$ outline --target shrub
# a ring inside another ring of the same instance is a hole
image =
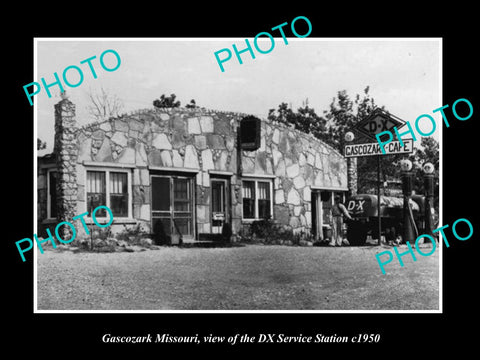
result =
[[[227,243],[230,242],[231,237],[232,235],[232,231],[230,223],[224,223],[222,229],[221,238],[222,236],[222,241]]]
[[[141,228],[140,224],[138,224],[133,227],[128,227],[124,224],[124,230],[123,230],[115,235],[117,236],[115,236],[117,240],[123,240],[133,245],[133,244],[137,244],[142,236]]]
[[[269,242],[271,238],[272,234],[276,229],[275,225],[271,218],[270,217],[265,219],[254,221],[251,225],[250,229],[252,234],[261,239],[263,239],[267,242]]]

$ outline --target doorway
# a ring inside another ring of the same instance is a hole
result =
[[[332,210],[334,203],[334,198],[336,194],[340,195],[343,201],[345,195],[345,191],[339,191],[319,189],[312,189],[311,195],[312,217],[312,234],[317,241],[330,240],[331,236],[331,225],[333,218]]]
[[[312,190],[311,195],[312,219],[312,233],[315,240],[319,241],[323,241],[324,236],[323,235],[323,210],[321,198],[321,192],[318,190]]]
[[[151,206],[152,228],[156,244],[180,244],[184,241],[193,241],[194,237],[193,208],[193,177],[170,175],[151,175]]]
[[[230,222],[230,195],[229,197],[230,191],[229,181],[227,178],[215,177],[211,177],[211,224],[212,234],[221,234],[222,232],[223,225]]]

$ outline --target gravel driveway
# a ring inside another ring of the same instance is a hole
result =
[[[249,245],[242,247],[218,248],[184,248],[170,247],[131,253],[73,253],[69,251],[50,250],[38,255],[38,310],[257,310],[365,310],[413,309],[422,310],[439,310],[439,251],[428,257],[418,256],[415,263],[410,256],[404,256],[405,267],[401,268],[396,259],[386,266],[387,275],[382,274],[375,258],[376,253],[393,248],[372,246],[339,248]]]

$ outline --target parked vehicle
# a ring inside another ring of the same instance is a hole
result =
[[[368,235],[378,239],[378,223],[377,196],[369,194],[352,195],[346,202],[346,206],[353,220],[347,220],[347,239],[351,245],[361,245],[365,244]],[[387,241],[394,240],[403,233],[403,198],[387,196],[380,196],[380,210],[382,235],[384,235]],[[418,234],[424,233],[425,227],[424,215],[425,199],[424,195],[412,195],[410,201],[410,205],[415,222],[416,232]]]

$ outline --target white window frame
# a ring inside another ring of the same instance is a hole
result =
[[[58,170],[55,168],[49,168],[51,169],[47,169],[46,175],[47,179],[46,178],[47,186],[47,220],[56,219],[52,217],[51,212],[51,206],[50,187],[51,187],[50,180],[50,173],[55,172],[58,174]],[[57,180],[58,182],[58,177]]]
[[[274,219],[273,200],[273,178],[269,176],[270,177],[264,176],[260,177],[254,177],[248,176],[250,177],[242,177],[241,182],[242,180],[242,200],[243,198],[243,181],[253,181],[255,184],[255,218],[245,218],[243,212],[243,205],[242,208],[242,222],[251,222],[261,220],[258,215],[259,210],[258,201],[258,182],[269,183],[270,199],[270,209],[271,213],[270,219]]]
[[[84,195],[85,207],[85,211],[87,211],[88,207],[87,195],[88,191],[87,187],[88,171],[101,172],[105,172],[105,176],[106,206],[110,209],[110,172],[123,173],[127,173],[127,184],[128,202],[127,217],[122,217],[114,216],[114,221],[128,220],[132,219],[132,211],[133,206],[132,201],[133,194],[132,193],[132,170],[123,168],[111,167],[96,167],[85,167],[85,186]],[[108,221],[109,217],[96,216],[95,219],[102,221]],[[90,221],[92,218],[91,213],[86,216]]]

